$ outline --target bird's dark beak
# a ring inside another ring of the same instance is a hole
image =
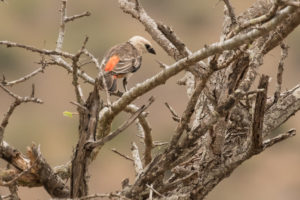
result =
[[[155,50],[148,44],[145,45],[145,46],[148,52],[152,54],[156,54]]]
[[[151,47],[150,47],[146,49],[148,50],[147,51],[152,54],[156,54],[155,50]]]

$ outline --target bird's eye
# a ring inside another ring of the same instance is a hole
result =
[[[146,49],[148,49],[152,47],[148,44],[145,44]]]

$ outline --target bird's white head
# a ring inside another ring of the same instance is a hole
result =
[[[139,36],[133,36],[133,37],[129,39],[129,43],[131,43],[141,54],[149,52],[148,53],[156,54],[156,53],[151,44],[148,40],[143,37]]]

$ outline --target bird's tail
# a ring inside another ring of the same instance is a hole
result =
[[[104,75],[104,79],[106,84],[107,90],[110,92],[115,92],[117,88],[117,82],[115,77],[108,73],[105,73]],[[105,88],[103,81],[103,77],[100,77],[100,86],[103,91]]]

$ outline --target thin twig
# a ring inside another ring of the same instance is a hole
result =
[[[155,141],[153,142],[154,146],[155,147],[164,146],[169,144],[169,142],[163,142]]]
[[[0,41],[0,45],[4,45],[8,47],[6,48],[15,47],[20,48],[37,53],[44,55],[52,55],[61,56],[67,58],[72,59],[74,55],[70,53],[57,50],[53,50],[41,49],[31,46],[17,43],[9,41]]]
[[[183,133],[188,127],[188,125],[193,114],[195,109],[196,104],[198,100],[199,95],[200,95],[205,87],[206,83],[208,80],[208,79],[213,72],[213,71],[211,68],[207,70],[207,73],[205,77],[204,75],[197,85],[194,91],[187,104],[187,106],[180,119],[180,121],[177,127],[176,128],[175,133],[172,138],[170,144],[169,149],[174,149],[178,143],[179,140]]]
[[[23,97],[19,96],[11,91],[9,90],[1,84],[0,85],[0,89],[1,87],[4,91],[17,100],[23,103],[24,101],[24,103],[29,102],[39,103],[40,104],[44,102],[38,98],[32,97]]]
[[[138,131],[142,137],[143,141],[143,143],[145,146],[144,156],[144,160],[145,166],[149,164],[152,160],[152,150],[154,145],[153,144],[152,133],[151,135],[152,129],[149,123],[146,118],[148,113],[144,112],[140,114],[136,122],[138,130]],[[139,108],[136,106],[132,104],[130,105],[129,105],[124,109],[126,112],[135,113]]]
[[[231,4],[229,0],[223,0],[226,6],[228,13],[229,16],[231,20],[231,23],[232,25],[237,23],[236,18],[233,7],[232,8]]]
[[[44,72],[44,70],[46,67],[47,66],[43,66],[26,75],[20,78],[13,81],[11,81],[7,82],[2,80],[2,84],[5,86],[11,86],[19,83],[24,82],[29,79],[33,77],[39,73],[42,72]]]
[[[109,134],[103,138],[94,142],[89,142],[86,147],[89,148],[95,148],[95,147],[104,145],[107,142],[111,140],[121,133],[122,132],[134,122],[139,116],[143,112],[154,102],[154,97],[151,97],[146,105],[144,105],[140,108],[125,122],[117,129]]]
[[[150,185],[146,184],[147,187],[160,197],[163,197],[164,199],[164,195],[163,195],[153,188],[153,185]]]
[[[81,14],[74,15],[70,17],[65,17],[64,22],[67,23],[71,21],[73,21],[80,18],[88,16],[92,15],[91,14],[89,11],[87,11]]]
[[[99,63],[95,56],[85,49],[84,51],[84,55],[85,54],[90,58],[91,58],[92,61],[96,66],[98,70],[98,78],[100,78],[104,87],[105,93],[106,91],[107,102],[108,106],[111,106],[110,94],[109,93],[106,82],[103,69],[104,63],[104,59],[102,60],[101,65]]]
[[[169,67],[167,65],[158,60],[155,60],[159,65],[162,69],[167,69]]]
[[[70,103],[80,108],[81,109],[82,109],[86,111],[88,111],[88,109],[84,106],[78,103],[79,102],[70,101]]]
[[[10,106],[8,111],[4,114],[4,117],[1,123],[0,130],[0,144],[2,144],[3,137],[5,129],[8,124],[9,119],[11,116],[13,112],[18,105],[20,105],[21,102],[17,100],[15,100]]]
[[[124,158],[130,161],[135,161],[133,159],[126,155],[118,151],[114,148],[112,148],[111,151]]]
[[[196,172],[192,172],[186,176],[176,180],[176,181],[168,183],[164,185],[162,190],[165,191],[167,191],[175,187],[179,184],[181,184],[185,182],[191,181],[191,179],[196,178],[194,177],[198,175],[198,174],[197,170]]]
[[[126,198],[126,197],[119,194],[111,193],[108,193],[104,194],[94,194],[83,197],[78,198],[78,200],[87,200],[91,199],[104,198],[115,199],[115,198],[127,200],[129,198]]]
[[[165,101],[165,106],[168,108],[172,115],[172,119],[177,122],[181,121],[180,120],[180,117],[179,116],[173,108],[166,102]]]
[[[5,114],[3,119],[2,120],[0,127],[0,144],[2,144],[4,132],[6,127],[8,124],[9,119],[11,116],[16,107],[20,105],[22,103],[30,102],[39,103],[39,104],[43,103],[43,101],[37,98],[33,97],[22,97],[15,94],[11,91],[9,90],[1,84],[0,83],[0,88],[1,88],[7,93],[15,99],[15,101],[10,105],[9,109]]]
[[[296,135],[296,130],[294,129],[292,129],[284,133],[280,134],[277,136],[273,138],[265,140],[263,143],[263,147],[264,149],[272,146],[277,143],[282,141],[288,138]]]
[[[238,25],[227,37],[228,38],[230,38],[246,28],[249,28],[247,27],[252,26],[258,24],[263,23],[271,19],[275,15],[280,3],[280,0],[275,0],[269,12],[256,18],[250,20]]]
[[[80,86],[78,82],[78,67],[79,69],[78,62],[81,55],[82,55],[88,41],[88,37],[86,36],[82,46],[79,52],[74,56],[72,65],[73,67],[73,71],[72,76],[73,74],[73,79],[72,83],[75,89],[76,98],[78,103],[81,104],[85,103],[84,102],[83,98],[83,94]]]

